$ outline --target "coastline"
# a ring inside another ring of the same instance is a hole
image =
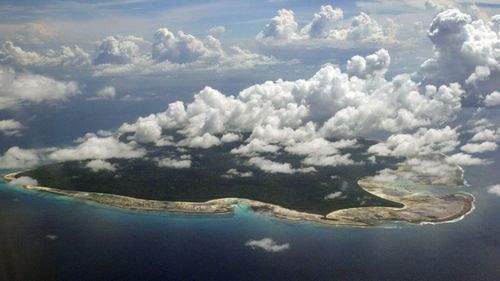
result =
[[[388,194],[386,185],[371,182],[368,177],[357,181],[360,187],[376,196],[403,204],[403,208],[385,207],[360,207],[337,210],[326,215],[322,215],[296,211],[273,204],[242,198],[225,198],[215,199],[203,202],[163,201],[142,199],[118,195],[93,192],[72,191],[40,186],[22,185],[24,189],[50,193],[73,198],[106,206],[135,211],[148,212],[166,212],[173,213],[210,215],[225,214],[232,214],[236,205],[245,205],[250,207],[254,212],[261,213],[280,219],[290,221],[319,223],[324,225],[358,227],[369,227],[380,226],[385,222],[405,222],[413,224],[435,224],[456,222],[462,219],[474,209],[474,198],[471,194],[461,192],[447,195],[443,198],[426,195],[412,194],[405,194],[398,196]],[[18,171],[4,175],[3,179],[7,182],[14,180],[16,176],[25,171]]]
[[[459,221],[474,210],[474,203],[475,199],[473,195],[469,193],[461,192],[453,193],[440,196],[433,196],[424,194],[405,192],[395,195],[391,194],[392,190],[386,185],[369,181],[369,179],[362,179],[357,182],[364,190],[382,198],[398,202],[404,205],[402,208],[380,207],[362,207],[338,210],[326,215],[330,219],[340,219],[347,220],[351,218],[355,218],[367,221],[398,221],[407,222],[413,224],[436,224],[456,222]]]
[[[92,192],[70,191],[49,187],[26,185],[21,185],[25,189],[65,196],[106,206],[135,211],[150,212],[163,212],[189,214],[203,214],[212,215],[233,213],[234,209],[237,205],[244,205],[249,207],[255,212],[261,213],[289,221],[303,221],[314,222],[324,224],[354,226],[362,227],[371,225],[360,223],[333,221],[326,219],[323,215],[301,212],[285,208],[277,205],[244,198],[225,198],[215,199],[204,202],[163,201],[142,199],[118,195]],[[25,171],[20,171],[3,175],[4,180],[8,182],[14,179],[20,173]]]

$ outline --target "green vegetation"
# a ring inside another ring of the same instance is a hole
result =
[[[360,188],[357,184],[357,180],[363,177],[375,174],[376,171],[395,164],[395,159],[384,159],[384,164],[369,164],[362,152],[370,142],[360,140],[361,146],[348,150],[354,160],[366,162],[360,165],[333,167],[316,167],[317,172],[304,174],[270,174],[248,165],[245,158],[238,157],[228,152],[240,144],[227,144],[219,147],[203,150],[191,150],[187,153],[191,155],[192,167],[185,169],[158,167],[155,157],[179,157],[182,153],[171,147],[151,148],[147,159],[112,159],[108,161],[117,166],[116,172],[104,171],[94,172],[85,167],[87,161],[72,161],[45,165],[18,175],[32,177],[38,181],[40,185],[62,189],[116,194],[145,199],[198,202],[219,198],[232,197],[246,198],[279,205],[287,208],[311,213],[324,214],[340,209],[363,206],[388,206],[399,207],[401,204],[378,198]],[[292,163],[294,167],[299,167],[301,158],[283,152],[277,156],[266,155],[275,161]],[[253,172],[252,177],[238,177],[228,178],[223,176],[228,170],[233,168],[241,172]],[[325,199],[325,195],[342,192],[336,199]]]

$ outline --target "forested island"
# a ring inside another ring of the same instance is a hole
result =
[[[364,226],[378,225],[390,221],[404,221],[413,223],[442,222],[458,219],[472,209],[473,197],[467,193],[442,192],[442,186],[463,186],[463,175],[460,167],[453,168],[445,181],[433,175],[427,175],[411,165],[401,163],[402,159],[382,156],[374,163],[364,151],[375,142],[368,140],[358,140],[358,145],[343,151],[350,154],[357,164],[349,165],[315,167],[314,172],[280,173],[269,173],[247,163],[244,159],[230,153],[239,143],[227,144],[217,147],[190,151],[190,168],[160,165],[162,157],[168,155],[169,159],[181,159],[185,152],[168,147],[152,148],[147,158],[133,159],[108,159],[114,168],[96,171],[88,168],[89,161],[70,161],[43,165],[30,170],[7,175],[6,179],[11,180],[17,177],[30,177],[38,182],[37,186],[24,187],[82,199],[110,206],[145,211],[163,211],[193,213],[230,213],[236,204],[250,205],[255,211],[269,213],[277,217],[295,220],[307,220],[330,224]],[[291,163],[295,167],[300,167],[300,158],[284,152],[275,157],[274,161]],[[391,174],[391,182],[381,179],[380,170]],[[435,155],[426,160],[444,162],[445,156]]]

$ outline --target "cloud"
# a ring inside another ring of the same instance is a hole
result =
[[[463,145],[460,149],[465,152],[468,153],[481,153],[489,151],[495,151],[497,148],[497,144],[493,142],[491,142],[485,141],[487,142],[479,143],[469,143],[465,145]]]
[[[253,176],[253,172],[249,171],[247,172],[243,172],[236,170],[238,169],[231,168],[224,174],[221,177],[230,179],[233,178],[241,177],[242,178],[252,177]]]
[[[116,89],[113,87],[111,86],[107,86],[101,89],[97,92],[97,96],[102,98],[105,99],[114,99],[116,95]]]
[[[109,171],[113,172],[116,171],[116,166],[106,161],[99,159],[95,159],[97,160],[92,160],[88,162],[85,166],[87,168],[93,171],[94,172],[105,171]]]
[[[338,166],[351,165],[358,164],[350,158],[351,156],[350,154],[346,154],[342,155],[339,154],[335,155],[325,155],[317,154],[313,153],[313,154],[306,157],[302,162],[302,163],[306,165],[317,166],[334,166],[332,167]]]
[[[191,102],[176,102],[169,105],[166,111],[139,118],[135,123],[122,126],[118,133],[128,132],[126,142],[110,136],[104,137],[90,136],[74,147],[60,149],[49,154],[51,160],[83,159],[88,155],[93,159],[106,159],[114,157],[138,157],[146,152],[142,145],[171,145],[203,149],[231,142],[242,141],[231,152],[250,164],[268,172],[312,172],[314,166],[358,164],[342,149],[356,145],[354,139],[384,132],[394,133],[386,141],[371,147],[370,152],[376,155],[411,156],[435,152],[450,153],[459,147],[458,132],[446,126],[461,109],[464,96],[477,92],[491,93],[484,98],[484,105],[495,106],[498,92],[490,89],[498,89],[499,58],[498,36],[500,17],[496,16],[489,20],[474,20],[474,16],[457,11],[431,7],[439,10],[429,29],[429,37],[435,46],[436,56],[423,64],[417,74],[387,75],[392,60],[388,50],[381,49],[367,56],[354,56],[343,66],[325,64],[312,76],[290,81],[280,79],[254,85],[232,95],[226,95],[216,89],[207,87],[198,92]],[[97,43],[95,54],[89,55],[77,46],[56,51],[34,52],[25,50],[8,41],[4,43],[0,51],[0,61],[18,66],[86,65],[96,75],[146,74],[198,70],[225,70],[277,63],[276,59],[234,46],[226,46],[218,39],[212,36],[200,37],[186,32],[159,28],[150,42],[135,36],[110,36]],[[380,44],[396,43],[394,26],[390,23],[384,24],[363,13],[346,18],[341,9],[325,5],[310,20],[299,25],[292,10],[279,10],[256,39],[263,44],[304,44],[337,46],[338,41],[374,47]],[[16,107],[23,104],[60,101],[78,93],[78,85],[39,75],[18,73],[10,68],[1,67],[0,108]],[[466,144],[460,148],[463,152],[451,156],[451,161],[473,163],[485,162],[468,154],[491,150],[498,138],[498,132],[478,132],[471,140],[483,142]],[[284,152],[301,157],[303,167],[292,167],[290,163],[283,163],[270,155]],[[115,98],[116,90],[109,86],[99,90],[93,99]],[[3,131],[15,134],[17,124],[9,118]],[[225,28],[217,27],[210,32],[221,32]],[[166,158],[172,162],[182,160]]]
[[[249,142],[249,143],[245,145],[241,145],[240,147],[232,149],[231,152],[233,154],[238,154],[250,156],[260,153],[274,153],[281,149],[278,145],[276,145],[270,144],[266,142],[259,139],[254,139]]]
[[[179,169],[186,168],[190,168],[192,164],[191,157],[190,155],[182,155],[177,159],[167,157],[159,159],[157,159],[157,163],[159,167],[165,167]]]
[[[365,78],[369,75],[378,76],[384,75],[387,70],[390,64],[390,56],[388,50],[382,49],[375,53],[364,58],[360,56],[355,56],[350,59],[347,63],[346,68],[348,74],[361,78]]]
[[[3,169],[26,168],[35,166],[39,164],[43,158],[42,151],[34,149],[24,149],[17,147],[19,146],[15,146],[10,148],[5,152],[3,156],[0,157],[0,168]]]
[[[249,141],[254,140],[260,140],[270,144],[280,144],[286,146],[291,145],[297,142],[310,140],[315,137],[316,131],[316,127],[312,122],[308,122],[303,126],[293,126],[286,125],[281,127],[276,124],[272,124],[260,125],[254,127],[251,134],[248,139]],[[285,116],[280,118],[286,118]]]
[[[33,74],[17,73],[12,69],[10,68],[0,66],[0,83],[2,86],[0,90],[0,110],[20,106],[24,104],[41,103],[52,103],[60,101],[64,101],[68,98],[79,93],[79,88],[77,83],[72,81],[67,82],[55,80],[45,76]]]
[[[91,55],[77,45],[73,47],[63,46],[57,52],[51,49],[46,50],[44,54],[33,51],[27,51],[9,41],[5,41],[0,49],[0,64],[23,67],[41,71],[66,69],[79,72],[90,71],[93,76],[118,76],[136,74],[145,75],[159,73],[182,72],[215,70],[219,71],[231,69],[245,69],[276,64],[282,62],[272,57],[259,54],[235,45],[229,46],[223,46],[219,40],[210,35],[203,39],[179,30],[175,34],[166,28],[160,28],[155,32],[152,43],[140,37],[132,35],[115,35],[109,36],[100,41]],[[221,31],[221,26],[216,30]]]
[[[107,86],[102,88],[97,91],[96,96],[86,99],[88,100],[111,100],[115,99],[116,95],[116,89],[112,86]]]
[[[362,13],[349,19],[349,23],[345,25],[343,10],[339,8],[335,8],[330,5],[325,5],[320,7],[320,11],[314,14],[312,20],[305,25],[300,30],[293,11],[285,9],[278,10],[277,15],[271,19],[261,32],[257,34],[256,39],[259,43],[269,45],[298,44],[306,43],[311,40],[315,40],[315,44],[310,47],[328,44],[333,42],[346,41],[357,44],[362,43],[397,43],[394,35],[395,31],[395,25],[391,22],[383,26],[373,19],[366,13]]]
[[[428,35],[434,45],[436,57],[428,60],[423,63],[419,72],[423,84],[444,84],[452,82],[457,82],[467,89],[468,100],[477,102],[483,93],[490,93],[499,88],[500,74],[500,39],[496,24],[497,15],[487,22],[481,19],[473,20],[471,15],[464,13],[457,9],[449,9],[441,12],[434,18],[429,28]]]
[[[341,197],[342,195],[343,197],[343,193],[339,191],[336,192],[328,194],[323,198],[326,200],[333,200]]]
[[[496,184],[496,185],[489,186],[487,189],[488,193],[495,195],[499,197],[500,197],[500,184]]]
[[[93,133],[89,133],[75,141],[79,144],[73,147],[63,148],[27,149],[20,148],[16,146],[9,148],[0,159],[0,169],[29,168],[50,161],[62,161],[85,160],[101,160],[115,158],[137,158],[146,155],[146,150],[133,141],[126,143],[122,142],[113,136],[100,137]],[[104,161],[90,161],[88,168],[93,169],[93,167],[97,169],[106,167],[108,163]]]
[[[437,87],[429,86],[422,90],[406,75],[399,75],[388,81],[383,77],[384,67],[378,66],[387,64],[386,51],[379,51],[375,55],[363,58],[367,67],[359,71],[351,70],[364,78],[342,72],[339,68],[329,65],[322,68],[312,77],[306,80],[286,81],[280,80],[252,86],[242,91],[236,96],[226,96],[214,89],[207,87],[194,96],[194,101],[188,104],[177,102],[170,104],[167,111],[148,117],[164,129],[175,129],[189,138],[185,143],[189,143],[193,137],[211,138],[217,143],[212,135],[231,132],[253,132],[248,144],[265,148],[269,141],[251,141],[255,138],[262,140],[264,136],[255,137],[259,130],[267,130],[269,136],[274,135],[301,135],[329,137],[360,136],[375,131],[398,131],[419,126],[439,124],[452,120],[457,111],[461,108],[460,99],[463,93],[457,84]],[[267,145],[267,149],[276,149]]]
[[[53,234],[49,234],[45,235],[45,238],[51,241],[57,240],[58,238],[58,236]]]
[[[124,143],[113,137],[100,138],[96,136],[90,136],[77,146],[68,148],[62,148],[52,152],[48,156],[49,160],[60,161],[82,160],[89,159],[99,159],[122,158],[135,158],[145,156],[145,150],[137,146],[134,142]]]
[[[378,172],[376,176],[373,177],[374,180],[380,182],[392,182],[399,180],[409,181],[426,185],[446,185],[455,184],[457,180],[462,177],[462,171],[458,169],[455,163],[444,161],[440,155],[428,155],[423,157],[409,158],[400,164],[403,169],[394,170],[386,169]]]
[[[216,38],[210,35],[202,40],[190,34],[179,31],[175,34],[166,28],[160,28],[155,32],[152,48],[152,59],[157,62],[163,62],[165,61],[176,64],[187,64],[196,62],[209,63],[216,63],[227,64],[234,60],[241,64],[249,64],[272,63],[274,59],[251,53],[233,45],[227,52],[223,47],[220,41]]]
[[[187,146],[193,148],[204,148],[204,149],[219,145],[221,144],[221,142],[219,138],[210,134],[211,133],[204,133],[203,135],[199,136],[189,137],[180,141],[178,144],[181,146]]]
[[[344,17],[343,10],[338,8],[334,8],[329,5],[321,6],[319,12],[314,14],[312,20],[307,25],[302,28],[301,33],[307,35],[311,38],[325,38],[330,36],[330,33],[339,27],[339,23]]]
[[[332,142],[327,140],[323,138],[313,138],[315,139],[295,143],[286,147],[285,150],[291,154],[300,155],[309,155],[313,154],[322,155],[330,155],[339,153],[340,149],[356,146],[357,140],[353,139],[351,140],[343,139],[336,142]]]
[[[285,151],[291,154],[307,156],[303,159],[302,164],[310,166],[329,166],[352,165],[357,163],[350,158],[351,154],[342,154],[340,150],[349,147],[355,147],[357,142],[356,140],[346,140],[344,139],[334,142],[329,141],[320,137],[319,138],[315,138],[306,141],[296,142],[285,147]]]
[[[153,143],[159,141],[161,137],[162,130],[158,123],[148,117],[144,118],[139,118],[135,125],[135,133],[133,139],[139,143]]]
[[[398,178],[397,174],[392,170],[387,168],[377,172],[377,174],[376,175],[372,177],[372,180],[379,182],[386,183],[390,182],[394,182]]]
[[[293,39],[300,38],[298,34],[298,23],[296,22],[294,12],[286,9],[282,9],[277,11],[277,16],[273,17],[270,21],[265,27],[264,30],[257,35],[257,39],[260,40],[272,39],[279,40],[289,40]]]
[[[192,102],[186,103],[179,101],[169,104],[166,111],[140,118],[133,124],[124,123],[118,132],[131,134],[129,139],[141,144],[170,145],[198,148],[207,148],[238,140],[244,142],[230,152],[247,158],[247,163],[267,172],[295,173],[316,171],[312,166],[332,166],[362,164],[351,159],[351,155],[342,150],[357,145],[354,138],[363,137],[374,132],[386,131],[395,133],[386,141],[370,147],[369,153],[388,156],[411,156],[426,153],[430,154],[436,152],[448,153],[454,150],[459,144],[457,131],[447,126],[441,129],[422,128],[411,134],[398,132],[425,126],[434,127],[451,121],[460,109],[463,92],[458,84],[419,87],[408,75],[399,75],[387,81],[384,77],[390,62],[390,55],[383,49],[365,57],[356,56],[348,61],[347,73],[341,71],[339,67],[326,65],[310,78],[291,81],[269,81],[246,88],[236,95],[227,96],[212,88],[206,87],[195,95]],[[283,152],[302,157],[302,168],[293,167],[288,163],[275,162],[268,155]],[[176,135],[176,142],[171,134],[174,130]]]
[[[0,51],[0,61],[4,64],[27,65],[44,65],[48,63],[48,58],[42,56],[35,52],[29,52],[25,51],[21,48],[16,46],[10,41],[4,42]]]
[[[2,134],[6,136],[19,136],[24,128],[24,126],[19,122],[15,120],[11,119],[7,119],[5,120],[0,120],[0,134]]]
[[[101,41],[94,54],[93,64],[97,65],[104,64],[128,64],[135,63],[141,56],[139,44],[150,44],[142,38],[130,35],[126,36],[121,36],[117,35],[115,36],[110,36]]]
[[[447,126],[442,129],[433,129],[421,128],[413,134],[398,134],[392,135],[384,142],[378,143],[369,147],[368,152],[378,155],[385,156],[409,157],[413,156],[430,154],[438,152],[445,153],[453,151],[459,144],[458,138],[459,134],[456,130]]]
[[[447,4],[449,3],[437,3],[433,1],[427,0],[425,2],[425,9],[432,12],[436,15],[450,8],[452,8],[448,5]]]
[[[26,176],[23,176],[16,178],[9,182],[10,185],[14,185],[31,186],[38,186],[38,181],[30,177]]]
[[[414,158],[406,160],[404,164],[406,171],[399,175],[410,181],[418,182],[422,180],[418,178],[422,175],[426,175],[425,180],[430,184],[436,185],[441,184],[445,185],[448,183],[456,181],[457,177],[462,177],[461,172],[452,161],[443,161],[438,157],[433,158],[431,157],[421,158]],[[458,176],[457,172],[460,173]]]
[[[425,4],[425,8],[433,13],[433,17],[440,13],[450,9],[457,8],[461,10],[470,15],[473,20],[476,20],[482,18],[489,18],[488,13],[484,12],[487,8],[484,6],[480,8],[472,1],[466,1],[460,2],[454,1],[444,0],[437,1],[438,3],[428,0],[427,0]],[[487,2],[483,2],[483,4],[488,4]]]
[[[487,141],[494,142],[500,139],[500,133],[499,131],[495,132],[494,130],[488,129],[482,129],[473,136],[470,140],[471,141]]]
[[[5,41],[0,49],[0,63],[18,66],[45,67],[80,66],[90,64],[90,55],[80,47],[76,45],[72,47],[65,46],[61,46],[60,51],[56,52],[51,49],[47,52],[47,55],[42,55],[36,52],[23,50],[21,47],[16,46],[10,41]]]
[[[232,142],[239,141],[242,139],[242,136],[238,134],[232,133],[226,133],[221,137],[221,141],[224,143],[228,143]]]
[[[251,157],[248,161],[249,164],[257,167],[263,171],[267,173],[282,173],[286,174],[303,173],[309,173],[314,172],[317,170],[313,167],[293,168],[290,163],[286,163],[276,162],[260,157]]]
[[[187,63],[195,61],[203,57],[206,58],[213,57],[215,58],[222,55],[222,50],[220,41],[210,35],[203,41],[190,34],[189,35],[179,30],[176,35],[166,28],[161,28],[156,31],[152,48],[152,58],[159,62],[164,61],[168,61],[176,63]]]
[[[12,30],[13,34],[6,35],[7,37],[17,42],[28,44],[40,45],[43,44],[54,37],[56,35],[54,31],[42,24],[38,23],[31,23],[17,26]]]
[[[496,125],[488,118],[480,118],[479,116],[482,112],[486,113],[487,111],[480,107],[477,107],[473,117],[462,125],[466,133],[472,133],[476,134],[469,140],[475,142],[483,140],[475,138],[491,138],[486,140],[495,141],[495,135],[500,136],[500,130],[497,129],[496,134],[495,131]]]
[[[252,249],[261,249],[267,252],[282,252],[290,249],[290,247],[289,243],[279,244],[278,244],[273,240],[270,238],[262,238],[264,239],[256,240],[248,240],[245,244],[245,246],[249,247]]]
[[[433,86],[427,86],[423,92],[417,89],[416,85],[407,75],[398,75],[391,81],[381,80],[375,77],[364,80],[353,79],[343,80],[348,78],[341,73],[332,83],[336,82],[334,94],[338,95],[338,99],[333,99],[328,103],[330,107],[337,105],[337,109],[334,115],[321,127],[321,132],[326,136],[342,135],[347,136],[354,136],[378,130],[391,131],[398,131],[403,129],[442,123],[451,119],[460,108],[460,100],[463,92],[458,84],[443,85],[438,88]],[[347,88],[336,88],[345,86]]]
[[[446,160],[449,163],[458,165],[463,166],[484,165],[487,165],[491,163],[491,161],[475,157],[470,156],[472,155],[461,153],[457,153],[448,157]]]
[[[383,26],[373,19],[366,13],[361,13],[352,19],[351,26],[343,32],[345,32],[345,39],[353,41],[359,41],[367,43],[374,43],[378,42],[385,43],[396,43],[397,41],[394,37],[395,30],[395,26],[393,22],[389,21]]]
[[[484,102],[486,106],[491,107],[495,106],[500,105],[500,92],[496,91],[495,91],[490,94],[486,96]]]
[[[131,95],[129,94],[128,94],[124,96],[119,100],[130,102],[138,102],[143,100],[143,97]]]
[[[236,46],[223,46],[220,40],[210,35],[202,39],[179,30],[175,33],[166,28],[160,28],[154,34],[150,52],[144,51],[135,43],[144,39],[128,35],[123,37],[112,36],[103,41],[98,50],[98,54],[94,61],[95,66],[94,71],[94,76],[113,76],[131,74],[138,74],[145,75],[155,73],[216,70],[221,71],[229,69],[245,69],[259,66],[276,64],[281,62],[272,57],[258,54]]]
[[[208,31],[210,34],[215,35],[221,34],[226,32],[226,28],[223,26],[215,26],[211,28]]]

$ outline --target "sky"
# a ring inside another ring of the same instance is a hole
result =
[[[241,140],[241,146],[230,152],[265,171],[314,172],[314,166],[358,165],[341,149],[356,145],[356,138],[375,137],[381,142],[367,150],[375,162],[379,156],[413,157],[431,153],[447,153],[450,165],[489,165],[493,160],[484,155],[496,150],[500,138],[499,121],[491,117],[500,104],[500,4],[496,1],[303,1],[184,1],[129,0],[125,1],[1,1],[0,7],[0,168],[23,168],[56,161],[87,160],[109,167],[105,159],[148,157],[147,146],[172,146],[185,152],[180,159],[163,159],[162,163],[181,163],[185,169],[190,151]],[[285,152],[303,156],[302,166],[296,167],[276,162],[273,156]]]

